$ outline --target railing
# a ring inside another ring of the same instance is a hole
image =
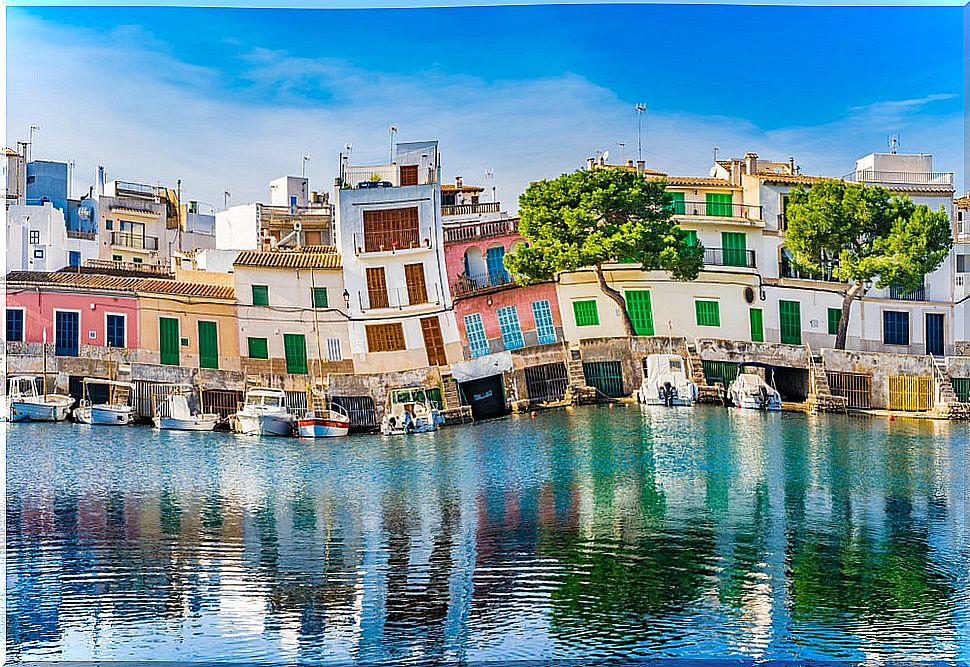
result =
[[[360,166],[343,166],[341,170],[340,186],[351,189],[362,189],[370,187],[372,183],[387,183],[391,185],[386,187],[396,187],[400,186],[399,165],[390,165]],[[424,168],[418,166],[417,184],[424,185],[436,182],[436,175],[437,169],[426,165]]]
[[[76,230],[67,229],[67,238],[71,239],[88,240],[96,240],[97,236],[97,232],[87,232]]]
[[[135,234],[130,232],[120,231],[113,231],[111,234],[111,244],[134,249],[153,251],[158,249],[158,238],[141,234]]]
[[[737,203],[727,203],[699,201],[672,202],[672,211],[674,215],[728,218],[738,218],[750,220],[761,220],[763,207],[759,206]]]
[[[358,255],[367,253],[390,252],[422,248],[430,248],[430,239],[420,239],[419,229],[403,229],[391,232],[384,231],[359,233],[354,235],[355,250]]]
[[[954,174],[950,172],[911,172],[889,171],[863,170],[844,175],[842,179],[851,182],[932,185],[952,187]]]
[[[367,290],[357,292],[360,311],[395,309],[401,310],[406,307],[432,304],[441,305],[441,294],[439,285],[434,284],[434,295],[430,294],[426,288],[426,298],[421,301],[411,302],[407,287],[387,288],[385,292],[375,294],[373,299]]]
[[[509,218],[501,220],[479,222],[444,228],[444,243],[453,243],[518,233],[518,218]]]
[[[496,202],[490,202],[486,203],[463,204],[451,205],[442,205],[442,216],[450,216],[465,215],[485,213],[497,213],[500,209],[500,203]]]
[[[833,276],[831,267],[826,273],[821,274],[808,272],[800,270],[787,260],[783,259],[779,263],[779,276],[783,278],[787,278],[825,282],[843,282]]]
[[[281,227],[290,228],[296,222],[300,222],[304,228],[330,228],[333,220],[332,210],[329,205],[316,208],[297,208],[293,210],[289,207],[260,205],[259,210],[259,217],[261,225],[272,227]]]
[[[889,286],[889,298],[895,300],[926,301],[926,295],[925,284],[922,284],[914,289],[904,292],[900,288],[893,286]]]
[[[490,274],[460,275],[451,283],[451,291],[453,296],[462,296],[489,289],[513,284],[514,280],[508,272]]]
[[[80,269],[80,273],[96,271],[99,272],[105,272],[110,274],[135,272],[143,274],[157,275],[169,278],[174,278],[174,275],[167,266],[141,263],[127,262],[118,262],[110,260],[92,259],[86,259],[82,267],[72,267],[71,270]]]
[[[728,249],[713,247],[704,247],[704,264],[716,266],[728,266],[752,268],[756,268],[755,252],[753,250],[741,249]]]

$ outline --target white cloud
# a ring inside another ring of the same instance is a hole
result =
[[[11,143],[31,123],[43,127],[36,136],[35,157],[78,161],[78,189],[92,183],[97,164],[104,164],[110,177],[172,185],[180,178],[186,196],[221,205],[223,189],[231,191],[233,203],[265,199],[271,177],[300,172],[303,152],[310,152],[311,189],[330,191],[339,153],[347,142],[354,144],[354,162],[365,163],[386,158],[390,123],[399,126],[398,140],[440,139],[446,178],[461,174],[467,182],[482,182],[485,168],[493,168],[500,198],[510,206],[528,182],[578,168],[596,149],[610,149],[612,156],[636,157],[636,117],[631,103],[575,74],[537,80],[488,82],[472,76],[448,76],[433,72],[402,76],[363,71],[337,58],[306,59],[258,48],[244,54],[245,79],[250,85],[244,100],[229,93],[221,71],[183,63],[136,28],[119,28],[107,34],[65,28],[18,14],[8,30],[8,129]],[[783,160],[792,154],[805,172],[840,175],[851,171],[855,157],[884,148],[887,131],[900,131],[903,150],[935,153],[938,169],[962,172],[962,115],[920,115],[928,104],[954,97],[945,93],[917,100],[897,100],[853,108],[825,125],[764,131],[743,119],[648,111],[643,122],[644,156],[650,165],[678,174],[707,174],[715,145],[724,157],[755,150],[765,157]],[[321,95],[328,101],[317,104],[310,98]]]

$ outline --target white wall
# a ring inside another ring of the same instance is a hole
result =
[[[290,198],[296,196],[296,206],[299,208],[305,208],[308,204],[308,180],[305,178],[289,176],[285,176],[275,179],[270,182],[270,205],[275,206],[290,206]]]
[[[215,213],[215,248],[222,250],[238,250],[257,249],[259,236],[258,204],[250,203],[231,207]]]

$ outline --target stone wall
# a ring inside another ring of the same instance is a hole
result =
[[[327,377],[327,384],[330,394],[336,396],[371,396],[374,401],[378,423],[382,419],[389,390],[397,387],[417,385],[428,389],[442,386],[439,368],[427,367],[406,371],[366,374],[332,374]]]
[[[738,341],[719,339],[697,339],[696,343],[699,356],[704,360],[728,361],[738,363],[745,361],[765,363],[781,367],[808,369],[808,349],[804,346],[765,342]]]
[[[826,349],[821,351],[826,370],[836,372],[847,372],[871,375],[871,407],[877,409],[886,409],[888,405],[888,380],[889,376],[934,377],[932,357],[924,355],[915,355]]]

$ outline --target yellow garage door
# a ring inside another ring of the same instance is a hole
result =
[[[888,406],[889,410],[914,411],[929,411],[934,405],[934,385],[932,377],[889,376],[888,380],[889,384],[889,395]]]

